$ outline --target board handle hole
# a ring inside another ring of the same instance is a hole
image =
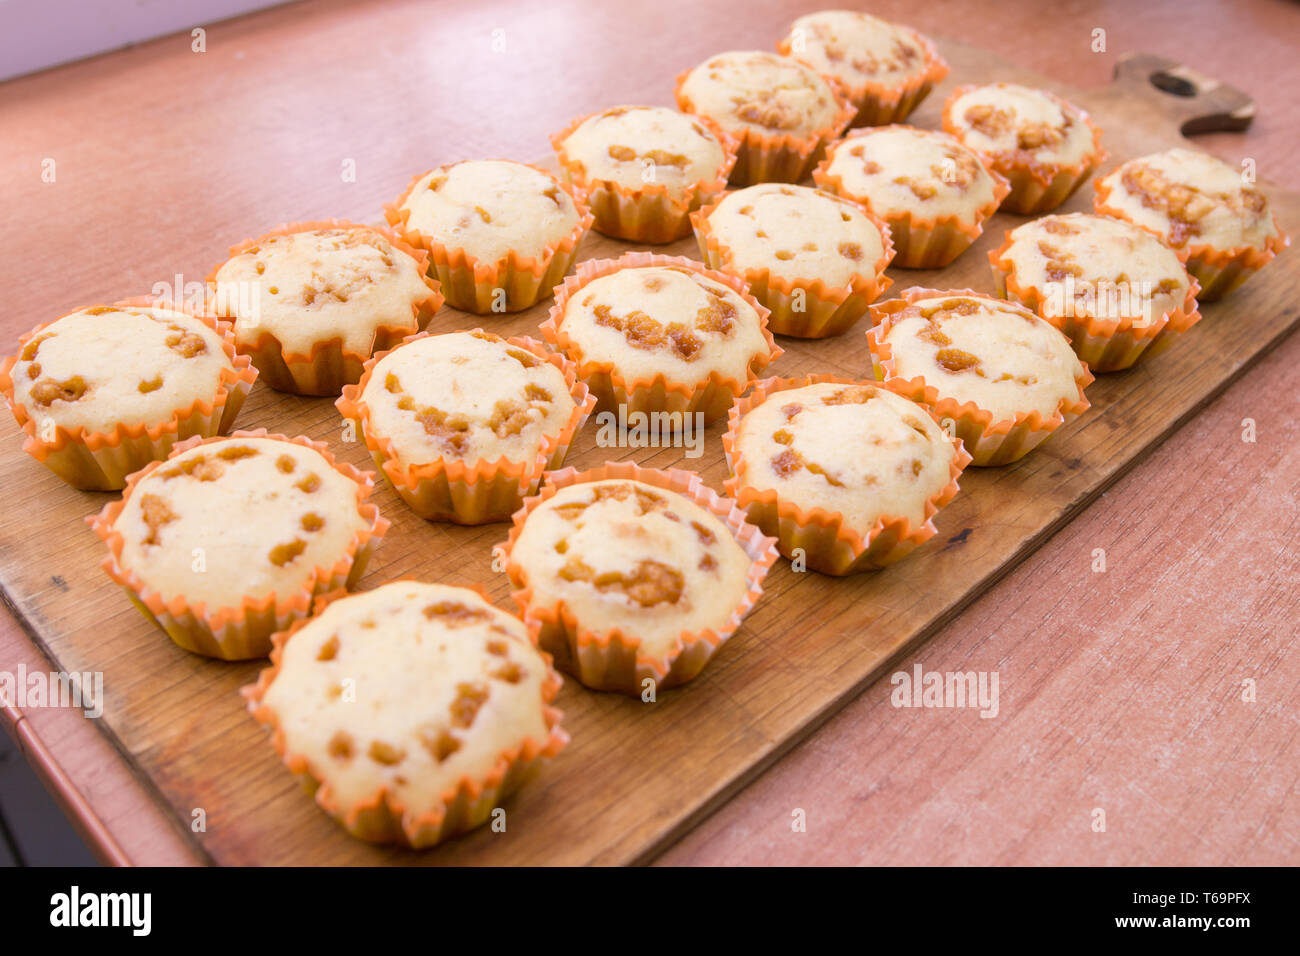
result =
[[[1163,91],[1177,96],[1189,98],[1197,95],[1197,87],[1189,80],[1166,71],[1159,71],[1150,75],[1150,81],[1154,86]]]

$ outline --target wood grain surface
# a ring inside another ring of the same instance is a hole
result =
[[[511,806],[512,834],[494,846],[478,836],[421,859],[598,860],[641,859],[678,833],[700,811],[721,800],[761,760],[771,759],[787,741],[852,694],[856,684],[902,645],[914,623],[936,609],[933,582],[962,589],[1004,569],[1006,558],[1089,496],[1134,454],[1190,412],[1215,385],[1232,377],[1246,357],[1295,320],[1293,271],[1275,268],[1225,304],[1207,309],[1208,336],[1192,336],[1145,370],[1105,379],[1089,395],[1104,411],[1064,432],[1019,467],[974,475],[955,504],[940,516],[941,530],[971,527],[962,545],[944,549],[942,539],[894,570],[854,583],[863,599],[850,606],[827,579],[796,579],[786,568],[769,579],[773,593],[696,687],[665,696],[651,718],[629,716],[626,704],[569,687],[563,700],[578,742],[544,777]],[[121,594],[95,595],[80,587],[69,598],[39,572],[24,577],[37,626],[81,627],[60,655],[70,669],[93,656],[107,673],[112,725],[122,741],[137,732],[142,762],[160,768],[153,777],[177,808],[204,806],[210,815],[204,842],[218,860],[293,860],[308,843],[360,860],[370,852],[337,834],[258,747],[237,707],[220,701],[244,676],[175,651],[132,615]],[[67,568],[62,581],[85,581],[96,560],[86,541],[41,538],[39,548],[14,533],[5,537],[4,579],[23,574],[12,554]],[[850,333],[851,343],[782,343],[792,350],[775,368],[783,374],[817,368],[861,372],[865,360],[859,334]],[[481,578],[486,562],[472,557],[500,537],[499,530],[480,538],[472,528],[462,542],[433,532],[420,546],[446,558],[446,580],[459,583]],[[1124,121],[1145,132],[1129,136],[1108,124],[1106,97],[1080,96],[1107,128],[1107,144],[1119,158],[1159,146],[1156,119],[1126,106]],[[31,488],[33,517],[62,490],[74,499],[96,499],[63,489],[32,462],[4,458],[4,477]],[[327,402],[280,398],[283,407],[312,437],[337,438],[337,419]],[[946,44],[957,82],[989,78],[993,64],[981,54]],[[396,529],[382,549],[368,585],[400,572],[418,556],[400,547]],[[255,183],[267,144],[258,137],[241,156],[223,155],[236,182]],[[942,282],[991,288],[980,251],[972,250]],[[377,205],[361,210],[335,185],[340,208],[310,204],[272,218],[341,214],[374,219]],[[676,851],[679,859],[718,859],[723,853],[708,826]],[[265,221],[207,241],[207,265],[219,257],[221,245],[271,224]],[[702,470],[716,487],[721,474],[719,443],[711,434]],[[388,184],[390,199],[414,170],[459,155],[443,151],[414,164]],[[207,126],[239,125],[226,104],[205,104]],[[811,838],[793,852],[815,859],[841,841]],[[261,388],[239,423],[269,424],[259,411],[268,393]],[[812,708],[791,686],[815,686],[822,703]],[[410,519],[390,492],[381,501],[390,517]],[[20,329],[40,320],[44,302],[31,302]],[[822,608],[823,626],[804,634],[811,606]],[[934,274],[894,272],[896,280],[936,282]],[[229,211],[206,205],[198,218],[207,225]],[[270,831],[244,817],[262,803]],[[917,117],[919,125],[933,125],[937,98]],[[592,449],[588,433],[580,463],[606,457]],[[210,771],[222,756],[239,764],[218,775]],[[733,854],[764,841],[727,841]],[[664,741],[689,734],[691,747],[671,747]],[[1295,200],[1288,197],[1281,215],[1295,221]],[[669,464],[675,455],[650,455],[650,464]],[[235,76],[230,98],[246,105]],[[443,312],[438,328],[462,325]],[[772,817],[788,832],[788,809]],[[173,241],[185,246],[195,238],[183,231]],[[822,794],[843,796],[845,787],[822,788]],[[969,839],[963,846],[989,850],[989,844]],[[273,193],[298,189],[292,177]],[[151,230],[142,243],[166,242]],[[141,276],[146,286],[169,273]],[[843,812],[827,803],[823,818]],[[920,587],[902,571],[928,579]],[[1045,793],[1044,806],[1062,804]],[[1021,76],[1009,67],[996,76]],[[281,849],[259,853],[271,841]]]

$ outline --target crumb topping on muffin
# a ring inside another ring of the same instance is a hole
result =
[[[1174,248],[1204,244],[1222,250],[1246,246],[1263,247],[1278,231],[1265,195],[1255,184],[1246,182],[1241,170],[1205,153],[1179,148],[1131,160],[1102,179],[1102,190],[1109,190],[1104,202],[1132,221],[1163,235]]]
[[[335,601],[285,642],[276,674],[259,702],[273,712],[287,753],[305,757],[314,777],[329,786],[339,806],[346,810],[371,798],[382,788],[414,819],[436,811],[464,778],[481,781],[489,776],[505,752],[519,749],[529,739],[541,748],[550,734],[543,691],[550,669],[530,641],[525,625],[469,589],[409,581],[398,581]]]
[[[1076,400],[1084,370],[1066,337],[1053,326],[1018,304],[983,296],[955,295],[916,300],[894,316],[885,340],[892,352],[896,376],[905,379],[921,377],[938,391],[938,398],[951,398],[960,403],[971,402],[992,414],[994,423],[1037,411],[1045,419],[1055,415],[1062,400]]]
[[[902,83],[925,72],[929,63],[925,47],[915,31],[868,14],[853,11],[830,10],[808,14],[794,21],[789,38],[792,55],[807,62],[820,72],[840,79],[852,86],[874,83],[888,86]]]
[[[15,404],[23,405],[36,422],[49,421],[68,430],[82,428],[89,432],[111,432],[118,424],[151,426],[170,420],[174,413],[198,401],[212,401],[220,387],[222,371],[234,371],[219,334],[191,314],[158,306],[97,306],[70,313],[47,326],[24,344],[12,372]]]
[[[926,409],[885,389],[868,383],[852,384],[825,382],[773,392],[741,418],[736,435],[740,484],[762,491],[771,490],[807,511],[815,507],[842,514],[847,526],[865,536],[880,518],[907,518],[915,528],[926,520],[925,501],[948,485],[956,449]]]
[[[709,231],[730,253],[730,267],[741,274],[747,269],[768,270],[774,275],[793,280],[820,280],[832,287],[845,287],[857,276],[873,278],[884,251],[884,239],[880,229],[858,204],[809,187],[769,183],[737,190],[723,198],[708,218]]]
[[[634,191],[652,185],[663,186],[673,198],[682,198],[691,186],[717,178],[726,158],[725,150],[715,134],[696,118],[668,108],[648,106],[619,106],[604,111],[586,119],[562,142],[567,164],[572,164],[585,182],[609,181]]]
[[[1025,288],[1034,287],[1048,302],[1053,285],[1071,290],[1071,312],[1074,316],[1114,319],[1149,315],[1153,320],[1184,305],[1190,281],[1177,253],[1146,230],[1125,221],[1089,214],[1076,213],[1043,217],[1021,225],[1011,232],[1011,242],[999,258],[1013,266],[1016,283]],[[1123,310],[1116,314],[1109,310],[1117,307]]]
[[[239,607],[244,599],[295,593],[306,585],[317,567],[330,568],[346,556],[355,534],[367,524],[357,506],[357,483],[334,468],[317,450],[296,443],[261,437],[237,437],[199,444],[160,464],[134,486],[113,526],[125,542],[118,562],[166,601],[181,597],[192,607],[203,604],[210,614],[220,608]]]
[[[964,143],[979,152],[1015,163],[1069,166],[1079,163],[1094,152],[1094,136],[1080,109],[1048,92],[1008,83],[996,83],[969,89],[954,100],[947,113]]]
[[[495,462],[501,459],[532,463],[548,437],[560,435],[571,419],[576,404],[560,369],[529,351],[488,332],[480,330],[429,336],[406,343],[378,360],[361,396],[369,411],[367,429],[389,441],[396,456],[408,466],[446,459]]]
[[[741,134],[750,131],[762,134],[806,137],[833,124],[840,107],[829,81],[809,67],[790,58],[766,51],[733,51],[717,55],[689,72],[679,91],[691,103],[691,111],[709,117],[724,129]]]
[[[640,653],[651,657],[670,653],[679,635],[724,627],[747,591],[750,559],[724,522],[683,495],[634,480],[608,479],[565,486],[535,508],[524,524],[511,551],[511,562],[523,569],[535,604],[548,607],[562,602],[582,627],[600,635],[617,629],[640,642]]]
[[[581,362],[610,363],[628,380],[665,375],[669,380],[689,383],[707,380],[711,373],[740,382],[747,381],[751,361],[769,352],[758,311],[730,286],[690,269],[676,266],[627,267],[590,281],[567,300],[559,324],[577,349]]]
[[[417,330],[416,306],[432,294],[423,277],[418,260],[392,244],[382,232],[363,226],[348,228],[322,228],[265,236],[224,263],[214,275],[217,313],[234,319],[237,344],[254,345],[265,332],[274,336],[286,353],[310,354],[315,344],[339,338],[347,351],[368,356],[380,326]]]
[[[405,227],[451,249],[461,249],[480,264],[495,264],[513,251],[523,258],[542,258],[574,230],[582,217],[573,199],[554,177],[524,164],[501,160],[472,160],[439,167],[417,180],[400,207],[411,211]]]
[[[871,211],[885,218],[907,214],[924,219],[950,217],[973,221],[979,210],[997,198],[997,182],[977,154],[948,134],[898,125],[865,130],[845,138],[831,148],[824,174],[839,179],[838,192],[867,206]]]

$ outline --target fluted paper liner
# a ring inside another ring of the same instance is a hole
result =
[[[663,470],[643,468],[629,462],[606,462],[603,466],[581,472],[568,468],[549,474],[539,493],[527,500],[515,515],[507,541],[499,547],[507,562],[506,570],[516,590],[513,595],[526,622],[539,624],[539,645],[553,655],[558,668],[572,674],[587,687],[640,696],[648,679],[660,690],[685,683],[695,678],[736,630],[762,594],[762,581],[776,558],[775,542],[745,520],[743,513],[733,502],[708,488],[697,473],[675,469]],[[563,601],[549,606],[538,604],[528,584],[528,571],[510,557],[517,538],[532,512],[566,486],[607,479],[634,480],[680,494],[721,519],[751,560],[747,589],[724,628],[680,633],[669,652],[659,657],[640,653],[641,640],[617,628],[599,633],[582,626]]]
[[[276,711],[262,701],[280,671],[285,646],[312,618],[301,618],[272,636],[271,666],[260,673],[257,682],[240,689],[252,717],[272,730],[272,747],[320,807],[354,837],[370,842],[398,844],[416,849],[427,848],[485,823],[499,804],[537,773],[544,763],[558,754],[571,738],[559,725],[563,714],[551,705],[563,681],[551,666],[550,656],[540,650],[548,675],[541,688],[544,717],[549,735],[543,742],[527,737],[514,746],[502,749],[491,769],[482,776],[461,775],[454,786],[441,793],[435,806],[422,815],[415,815],[383,784],[364,799],[346,807],[305,755],[290,751]],[[316,598],[313,615],[319,615],[334,601],[346,597],[346,592],[338,589]],[[530,626],[530,637],[536,645],[536,626]],[[487,599],[481,586],[475,590]]]
[[[840,85],[831,78],[818,73],[829,85],[838,107],[831,123],[800,137],[789,133],[761,133],[747,128],[741,133],[732,133],[738,140],[737,159],[728,179],[733,186],[746,186],[764,182],[796,183],[805,178],[823,155],[828,144],[841,136],[857,112]],[[681,111],[702,117],[682,88],[691,69],[678,74],[675,85],[675,99]]]
[[[879,126],[902,122],[949,73],[949,67],[928,38],[914,31],[913,35],[924,54],[925,70],[901,83],[891,84],[869,81],[855,85],[835,76],[828,77],[840,90],[857,111],[849,127]],[[798,55],[793,53],[790,40],[787,36],[777,44],[778,53],[798,59]],[[810,63],[799,60],[814,69]]]
[[[690,216],[701,255],[710,268],[741,278],[747,285],[750,292],[770,310],[767,323],[773,333],[805,338],[822,338],[842,334],[868,314],[868,308],[893,282],[884,273],[895,254],[889,226],[859,203],[843,197],[835,197],[858,207],[880,231],[883,249],[882,254],[872,267],[872,277],[856,274],[847,286],[830,286],[820,279],[792,279],[774,274],[767,268],[738,269],[735,265],[732,250],[720,241],[709,225],[710,218],[722,200],[721,197]],[[800,310],[795,309],[799,289],[803,293]]]
[[[230,248],[227,261],[275,237],[311,231],[336,229],[372,231],[381,235],[400,251],[414,259],[429,290],[427,298],[411,303],[416,326],[414,330],[408,325],[382,325],[378,327],[370,352],[360,353],[345,348],[341,337],[314,342],[308,353],[287,352],[276,335],[264,329],[253,343],[239,346],[241,352],[248,355],[259,370],[264,383],[280,391],[311,396],[338,395],[345,384],[356,382],[361,375],[363,364],[376,351],[392,347],[405,336],[425,328],[444,303],[438,283],[427,276],[428,254],[410,245],[390,229],[342,220],[319,220],[283,224],[254,239],[246,240]],[[224,262],[212,269],[207,278],[210,310],[218,309],[216,276]]]
[[[182,594],[167,600],[120,561],[125,541],[113,526],[139,482],[164,463],[155,460],[129,477],[122,497],[86,519],[110,551],[100,566],[116,583],[122,586],[138,609],[185,650],[230,661],[264,657],[271,651],[270,635],[310,613],[313,597],[333,590],[351,588],[359,580],[371,554],[390,524],[368,500],[373,488],[373,475],[336,461],[325,445],[302,436],[290,438],[261,429],[235,431],[229,438],[268,438],[292,443],[317,450],[331,467],[357,484],[356,505],[361,516],[370,523],[355,534],[345,555],[331,566],[317,566],[302,587],[289,594],[268,594],[259,598],[244,598],[240,605],[210,609],[202,602],[189,603]],[[222,436],[203,438],[196,437],[175,446],[169,460],[198,445],[224,440]]]
[[[932,517],[953,499],[959,490],[958,477],[971,459],[959,440],[953,439],[955,454],[951,464],[949,483],[925,501],[925,521],[914,529],[908,517],[881,515],[865,534],[849,526],[841,513],[819,507],[804,509],[772,489],[758,489],[744,483],[739,476],[743,459],[738,446],[739,427],[745,415],[772,396],[786,390],[822,383],[851,385],[878,384],[826,374],[816,374],[794,378],[773,378],[760,381],[732,408],[723,441],[729,474],[723,485],[756,526],[777,539],[780,553],[791,560],[802,556],[808,568],[828,575],[839,576],[879,569],[902,559],[937,533]],[[926,406],[919,405],[919,411],[930,412]]]
[[[852,194],[845,186],[840,176],[828,172],[836,150],[849,147],[857,137],[868,135],[886,127],[878,127],[851,134],[832,147],[813,173],[814,181],[819,188],[856,202],[889,224],[895,253],[892,265],[896,267],[924,269],[940,268],[949,265],[982,234],[984,222],[995,213],[1011,189],[1010,183],[979,154],[972,150],[994,181],[994,194],[990,201],[976,209],[970,221],[955,215],[916,217],[909,211],[890,214],[875,211],[868,196]]]
[[[1013,243],[1010,229],[1002,245],[989,253],[996,288],[999,296],[1017,301],[1057,328],[1069,338],[1076,354],[1094,372],[1110,372],[1129,368],[1145,355],[1153,355],[1167,347],[1175,337],[1189,329],[1201,319],[1197,304],[1199,285],[1194,277],[1188,275],[1189,285],[1184,301],[1147,324],[1138,324],[1139,317],[1127,316],[1113,319],[1074,315],[1049,316],[1044,290],[1033,284],[1022,285],[1017,276],[1014,261],[1005,255]]]
[[[1206,243],[1189,243],[1177,249],[1184,258],[1187,271],[1201,284],[1197,298],[1200,303],[1218,301],[1236,289],[1290,244],[1290,237],[1282,231],[1275,214],[1271,213],[1276,234],[1268,236],[1263,247],[1245,245],[1222,250]],[[1110,205],[1109,200],[1112,188],[1103,177],[1094,182],[1094,208],[1097,213],[1126,221],[1143,228],[1167,242],[1167,236],[1140,223],[1136,223],[1120,208]]]
[[[918,299],[971,296],[988,299],[988,295],[970,290],[937,290],[912,287],[901,296],[871,308],[878,324],[866,334],[876,378],[892,391],[928,407],[940,423],[951,421],[958,437],[972,456],[971,464],[978,466],[996,466],[1011,463],[1024,456],[1058,429],[1091,406],[1083,391],[1095,379],[1084,364],[1081,376],[1076,376],[1078,398],[1062,398],[1053,416],[1045,417],[1037,411],[1019,413],[1013,418],[994,421],[992,413],[971,402],[960,403],[952,398],[940,396],[937,388],[927,383],[922,375],[904,380],[896,371],[891,348],[886,338],[893,325],[893,316]]]
[[[511,337],[502,341],[527,351],[562,371],[576,408],[560,434],[546,436],[537,454],[531,461],[514,461],[503,456],[494,461],[479,459],[470,461],[440,455],[430,462],[403,462],[387,437],[376,434],[370,424],[370,409],[362,398],[376,364],[391,352],[379,353],[367,362],[359,383],[347,386],[336,404],[341,414],[355,423],[375,463],[406,503],[422,518],[470,525],[508,520],[527,496],[535,493],[544,471],[560,467],[576,434],[582,427],[597,402],[585,383],[579,380],[577,366],[530,337]],[[398,348],[427,337],[429,332],[408,336]]]
[[[703,413],[705,422],[719,419],[759,372],[783,353],[773,338],[768,326],[768,311],[749,291],[743,280],[735,276],[705,268],[702,263],[688,258],[664,256],[645,252],[631,252],[618,259],[586,260],[555,292],[555,302],[540,329],[546,341],[563,352],[578,365],[578,374],[597,397],[597,408],[614,411],[621,405],[631,412]],[[711,372],[707,378],[694,382],[669,381],[662,372],[650,378],[626,379],[612,363],[585,360],[578,345],[563,330],[563,314],[568,301],[591,281],[624,269],[649,266],[684,268],[717,281],[736,291],[757,313],[768,350],[750,358],[747,379],[743,382]]]
[[[563,131],[552,136],[551,140],[562,173],[567,180],[586,192],[596,231],[613,238],[650,244],[666,244],[685,237],[691,233],[690,214],[725,190],[728,178],[735,164],[740,142],[705,116],[693,115],[718,141],[724,151],[724,158],[714,177],[689,184],[680,198],[671,196],[667,186],[659,183],[646,183],[635,189],[611,180],[590,180],[565,149],[566,140],[585,122],[600,113],[591,113],[576,119]]]
[[[1008,179],[1011,189],[1000,206],[1004,210],[1023,215],[1039,215],[1055,209],[1068,199],[1107,158],[1109,153],[1102,147],[1102,130],[1094,124],[1087,112],[1045,91],[1038,91],[1078,112],[1092,134],[1092,150],[1076,163],[1070,164],[1041,162],[1034,160],[1026,162],[1009,153],[980,154],[994,169]],[[964,85],[956,89],[945,102],[942,113],[942,129],[964,143],[961,127],[952,119],[952,108],[958,98],[980,86]],[[981,152],[968,145],[973,152]]]
[[[158,307],[191,315],[218,334],[233,370],[222,369],[217,390],[211,398],[180,407],[166,420],[150,425],[143,423],[120,423],[108,432],[91,432],[80,427],[70,430],[58,425],[50,441],[40,438],[38,418],[16,400],[12,373],[26,344],[54,323],[43,323],[19,338],[19,352],[0,363],[0,389],[26,436],[23,449],[70,485],[81,490],[107,491],[123,489],[128,476],[150,462],[166,458],[176,443],[194,436],[209,437],[223,434],[231,428],[259,372],[246,356],[237,353],[231,324],[187,305],[153,297],[134,297],[112,303],[114,307]]]
[[[513,250],[495,263],[480,262],[460,247],[450,247],[409,225],[410,210],[402,207],[415,187],[432,169],[415,176],[397,201],[384,206],[385,219],[412,245],[427,250],[442,293],[450,306],[477,314],[513,313],[529,308],[545,297],[569,271],[576,259],[578,247],[594,222],[584,194],[572,184],[562,182],[551,173],[531,164],[526,165],[551,179],[572,198],[580,219],[571,232],[554,245],[547,245],[540,257],[524,256]],[[497,309],[497,289],[504,292],[504,309]]]

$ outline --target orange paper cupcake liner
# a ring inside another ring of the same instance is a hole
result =
[[[649,679],[657,691],[681,685],[695,678],[737,629],[762,594],[762,582],[776,558],[775,542],[745,520],[744,514],[733,502],[708,488],[697,473],[675,469],[663,470],[643,468],[629,462],[607,462],[601,467],[581,472],[568,468],[549,474],[539,493],[527,500],[515,515],[507,541],[500,546],[511,582],[518,590],[512,594],[526,623],[539,625],[539,646],[553,655],[557,666],[589,688],[641,696]],[[607,479],[635,480],[682,495],[721,519],[751,560],[747,590],[723,628],[680,633],[669,652],[656,656],[640,653],[641,640],[618,629],[597,633],[583,626],[563,601],[550,606],[539,603],[528,582],[527,572],[509,556],[531,512],[566,486]]]
[[[837,102],[837,111],[829,124],[802,137],[787,133],[763,134],[749,128],[735,135],[738,142],[736,161],[728,181],[734,186],[746,186],[764,182],[781,182],[796,183],[805,178],[825,153],[827,144],[841,136],[857,112],[843,90],[833,79],[824,76]],[[698,116],[694,104],[681,88],[691,70],[686,70],[676,78],[675,99],[681,111]]]
[[[358,381],[364,363],[374,351],[391,347],[407,335],[425,328],[444,303],[438,284],[427,276],[427,253],[409,244],[387,227],[364,225],[345,220],[319,220],[283,224],[254,239],[246,240],[230,248],[227,261],[275,237],[310,231],[334,229],[361,229],[379,233],[399,250],[416,260],[429,291],[428,297],[412,303],[413,325],[384,325],[377,327],[370,353],[359,353],[345,348],[341,337],[314,343],[309,353],[288,352],[274,334],[265,330],[252,342],[238,346],[240,352],[249,356],[260,372],[264,383],[279,391],[312,396],[338,395],[344,385]],[[210,311],[220,315],[221,302],[217,293],[216,276],[224,262],[212,269],[207,278]],[[232,321],[234,316],[222,315]]]
[[[739,428],[744,416],[778,392],[823,383],[862,385],[859,380],[822,373],[794,378],[771,378],[760,381],[732,408],[723,440],[729,475],[723,487],[747,513],[748,519],[765,533],[776,538],[778,551],[789,560],[804,559],[807,568],[832,576],[841,576],[879,569],[902,559],[937,533],[932,517],[952,500],[959,490],[958,477],[971,459],[959,441],[953,440],[955,451],[948,484],[925,501],[925,521],[914,529],[908,517],[881,516],[865,534],[848,526],[842,513],[818,507],[805,510],[771,489],[760,490],[744,483],[740,476],[743,461],[738,442]]]
[[[562,371],[576,407],[561,433],[546,437],[533,461],[513,461],[503,457],[495,461],[443,458],[416,464],[403,462],[388,438],[375,434],[370,424],[370,411],[362,397],[375,367],[389,352],[379,353],[367,362],[360,382],[346,387],[336,405],[343,416],[356,424],[377,467],[416,514],[425,519],[471,525],[506,520],[521,506],[524,497],[535,493],[544,471],[560,467],[576,434],[582,427],[597,402],[585,383],[579,380],[577,365],[546,349],[541,342],[525,337],[512,337],[503,341],[529,352]],[[428,332],[407,337],[403,345],[428,337]]]
[[[1012,244],[1012,231],[1007,231],[1003,245],[989,253],[997,295],[1017,301],[1057,328],[1069,338],[1076,354],[1092,372],[1111,372],[1129,368],[1144,356],[1154,355],[1165,348],[1178,335],[1188,330],[1201,319],[1197,304],[1199,285],[1194,277],[1188,276],[1189,285],[1185,300],[1177,307],[1167,311],[1150,323],[1139,324],[1141,317],[1129,316],[1112,319],[1083,315],[1050,315],[1044,291],[1033,284],[1022,285],[1017,278],[1014,262],[1004,256]]]
[[[893,316],[918,299],[951,296],[986,296],[971,290],[937,290],[912,287],[901,296],[871,308],[877,324],[866,334],[876,378],[897,394],[929,407],[935,418],[964,444],[975,466],[998,466],[1016,461],[1049,437],[1052,433],[1091,406],[1083,391],[1095,378],[1084,365],[1081,376],[1077,376],[1078,395],[1076,399],[1063,398],[1052,416],[1044,417],[1040,412],[1019,413],[1012,419],[993,421],[993,414],[971,402],[959,403],[954,398],[940,397],[937,387],[927,384],[923,375],[904,380],[897,373],[887,336],[893,325]]]
[[[333,590],[351,588],[359,580],[372,552],[390,525],[367,499],[373,490],[373,476],[335,460],[325,444],[301,436],[290,438],[261,429],[236,431],[229,438],[270,438],[289,442],[317,450],[334,469],[357,484],[356,504],[361,515],[370,523],[356,533],[345,556],[331,566],[317,566],[302,587],[290,595],[270,594],[260,598],[245,598],[239,606],[210,609],[202,602],[189,603],[182,594],[168,599],[147,585],[136,573],[120,564],[125,539],[113,526],[137,485],[164,462],[153,461],[129,477],[122,497],[86,519],[110,551],[101,566],[116,583],[123,587],[137,608],[179,646],[194,653],[225,660],[241,660],[267,656],[271,649],[270,635],[310,613],[313,597]],[[195,437],[174,446],[170,459],[196,446],[222,440],[220,436],[208,438]]]
[[[594,229],[602,234],[623,240],[651,244],[666,244],[689,235],[691,231],[690,213],[723,192],[736,161],[740,142],[706,117],[693,116],[716,137],[724,152],[724,161],[713,178],[690,184],[681,196],[673,197],[666,185],[648,182],[635,190],[612,180],[590,180],[580,165],[567,154],[564,144],[576,129],[598,113],[591,113],[576,119],[565,129],[550,138],[565,179],[585,191],[594,219]]]
[[[747,285],[751,294],[769,309],[768,327],[773,333],[805,338],[822,338],[842,334],[868,314],[868,305],[879,297],[893,282],[884,273],[895,254],[889,226],[868,210],[851,200],[835,197],[856,206],[880,229],[883,253],[872,267],[873,276],[855,275],[848,286],[832,287],[820,280],[791,279],[773,274],[769,269],[748,268],[741,270],[736,267],[732,250],[720,242],[709,226],[709,219],[720,203],[721,198],[690,216],[702,256],[710,268],[741,278]]]
[[[819,188],[858,203],[889,224],[895,254],[891,264],[896,267],[920,269],[942,268],[950,264],[981,236],[984,224],[998,209],[1011,189],[1011,184],[982,157],[981,161],[994,182],[994,196],[978,209],[969,223],[956,216],[916,217],[910,212],[882,214],[872,207],[869,197],[852,194],[844,185],[841,177],[828,171],[836,150],[843,148],[857,137],[872,134],[874,129],[851,134],[835,146],[813,172],[814,181]]]
[[[563,352],[578,365],[578,374],[597,397],[597,408],[613,412],[624,405],[629,414],[661,412],[686,414],[703,413],[705,423],[720,418],[760,371],[784,352],[776,343],[768,326],[768,310],[750,294],[743,280],[735,276],[707,269],[698,261],[683,257],[672,257],[633,251],[617,259],[587,260],[555,291],[555,302],[540,329],[546,341]],[[591,281],[624,269],[649,266],[684,268],[724,284],[736,291],[757,312],[768,351],[750,359],[747,380],[743,382],[713,373],[705,380],[690,383],[670,381],[661,373],[651,378],[627,379],[610,363],[585,360],[578,345],[563,331],[563,314],[568,301]]]
[[[487,821],[496,807],[536,773],[544,763],[558,754],[571,739],[561,726],[562,713],[551,705],[562,683],[545,651],[540,652],[549,669],[541,691],[548,736],[543,742],[526,737],[518,746],[503,749],[488,772],[475,778],[466,774],[439,796],[438,805],[423,815],[414,815],[386,785],[348,807],[343,805],[334,791],[306,756],[289,750],[277,713],[262,701],[280,670],[285,646],[312,618],[301,618],[271,637],[270,667],[261,672],[256,683],[240,689],[252,717],[272,731],[272,745],[286,767],[296,776],[320,808],[354,837],[368,842],[397,844],[415,849],[429,848],[456,835],[475,828]],[[317,596],[312,615],[319,615],[334,601],[347,596],[342,589]],[[530,625],[530,636],[536,645],[536,628]],[[486,598],[481,587],[473,588]]]
[[[177,409],[168,419],[154,424],[118,425],[110,432],[91,432],[81,427],[72,429],[56,426],[49,435],[43,435],[39,417],[15,400],[15,384],[11,375],[25,346],[53,323],[39,325],[19,339],[19,352],[0,363],[0,389],[26,436],[23,449],[74,488],[95,491],[119,490],[126,484],[127,476],[151,462],[167,458],[176,443],[195,436],[210,437],[223,434],[231,428],[258,374],[247,357],[237,353],[231,324],[186,305],[152,297],[133,297],[113,303],[117,307],[159,307],[188,314],[218,334],[233,370],[222,370],[215,396]]]
[[[1197,298],[1200,303],[1218,301],[1239,287],[1290,244],[1290,237],[1283,232],[1273,213],[1275,234],[1267,238],[1263,247],[1245,245],[1228,249],[1219,249],[1206,244],[1187,244],[1176,249],[1184,258],[1187,270],[1201,286]],[[1097,213],[1132,223],[1156,235],[1163,241],[1169,242],[1166,236],[1140,223],[1135,222],[1121,209],[1109,203],[1112,188],[1104,178],[1094,181],[1094,208]]]
[[[856,114],[849,124],[851,128],[879,126],[902,122],[949,73],[949,67],[931,42],[919,33],[913,33],[925,56],[925,70],[901,84],[886,84],[870,81],[855,85],[836,77],[829,77],[855,109]],[[792,46],[788,36],[777,44],[778,53],[798,59],[792,52]]]
[[[1039,215],[1057,208],[1068,199],[1107,158],[1108,154],[1102,146],[1102,131],[1085,111],[1077,110],[1092,134],[1092,151],[1075,164],[1044,163],[1033,160],[1027,162],[1016,153],[981,154],[986,161],[1010,182],[1010,191],[1001,204],[1003,210],[1023,215]],[[957,99],[978,87],[974,85],[966,85],[957,88],[945,102],[942,113],[942,129],[962,141],[960,128],[952,117],[952,108]],[[1048,94],[1061,103],[1066,103],[1052,94]]]
[[[584,194],[572,184],[562,182],[551,173],[531,164],[524,164],[551,179],[572,198],[580,218],[572,231],[554,246],[547,245],[540,257],[523,256],[514,250],[495,263],[480,262],[461,248],[449,247],[409,225],[410,210],[402,207],[421,179],[428,175],[429,171],[417,175],[395,203],[384,205],[385,218],[412,245],[427,250],[442,293],[450,306],[477,314],[513,313],[529,308],[545,297],[562,280],[576,260],[578,248],[594,221]]]

